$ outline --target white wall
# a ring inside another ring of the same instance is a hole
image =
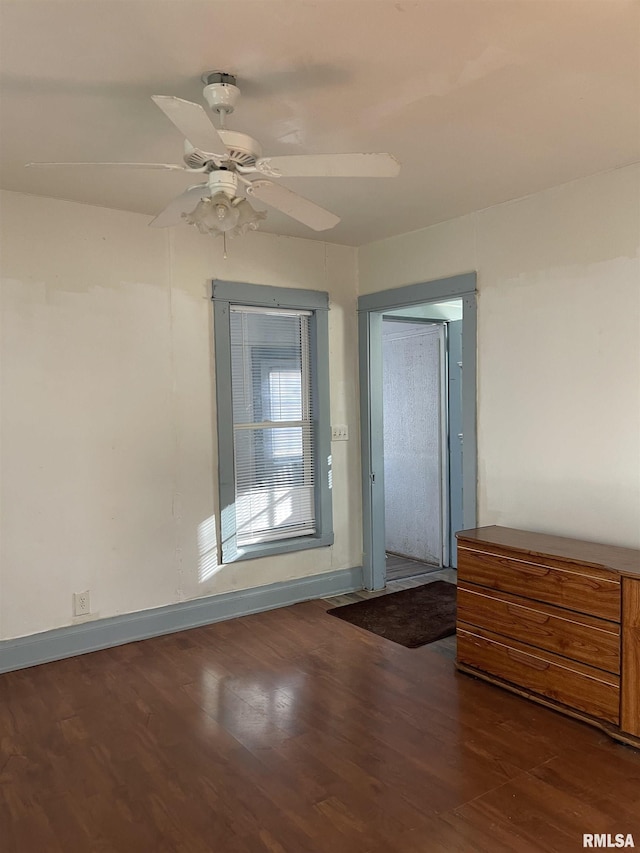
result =
[[[230,244],[230,258],[223,262],[220,243],[190,229],[150,230],[145,216],[2,192],[2,365],[0,638],[10,638],[71,624],[71,593],[90,589],[94,614],[102,617],[361,564],[355,293],[358,259],[361,294],[476,269],[479,289],[478,413],[479,523],[509,525],[640,547],[640,272],[638,258],[640,167],[631,167],[582,180],[417,232],[366,246],[357,253],[352,248],[256,233]],[[352,441],[333,444],[335,546],[221,567],[215,565],[211,522],[216,506],[215,400],[212,391],[212,324],[207,282],[212,278],[327,290],[331,300],[330,323],[332,422],[349,424]]]
[[[229,244],[229,259],[223,261],[220,241],[201,236],[195,229],[150,230],[145,216],[7,192],[2,194],[2,448],[2,546],[0,569],[0,639],[20,636],[72,624],[72,592],[90,589],[93,617],[107,617],[234,589],[241,589],[361,564],[362,551],[357,407],[356,250],[347,247],[256,233]],[[348,423],[353,440],[333,445],[334,547],[218,567],[215,562],[215,513],[217,494],[210,279],[214,278],[326,290],[330,296],[331,402],[333,423]]]
[[[640,167],[634,166],[584,179],[409,234],[364,246],[359,251],[359,289],[362,294],[473,270],[478,271],[478,524],[499,524],[640,548]]]

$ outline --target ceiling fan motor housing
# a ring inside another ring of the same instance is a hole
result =
[[[234,131],[220,130],[219,134],[227,148],[229,161],[232,164],[248,167],[254,166],[257,159],[261,158],[262,152],[261,147],[257,141],[248,135]],[[191,168],[201,168],[208,163],[212,164],[211,169],[215,168],[215,156],[199,150],[185,140],[184,162]]]

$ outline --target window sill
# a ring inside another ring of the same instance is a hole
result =
[[[247,545],[239,548],[236,554],[230,559],[223,554],[222,564],[226,564],[304,550],[331,546],[334,542],[334,537],[333,533],[320,537],[306,536],[252,545]]]

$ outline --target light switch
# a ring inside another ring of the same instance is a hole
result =
[[[338,425],[336,426],[332,426],[332,441],[343,441],[348,440],[349,436],[348,431],[348,425]]]

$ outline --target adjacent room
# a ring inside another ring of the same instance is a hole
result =
[[[0,849],[5,853],[413,853],[566,851],[640,844],[640,5],[631,0],[0,0],[0,406]]]

